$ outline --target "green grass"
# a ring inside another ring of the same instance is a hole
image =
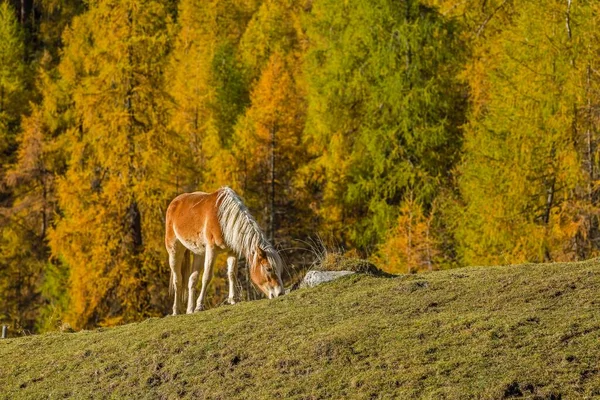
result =
[[[115,328],[75,333],[56,333],[0,341],[0,398],[144,398],[271,399],[370,398],[495,399],[519,397],[545,399],[591,398],[600,395],[600,261],[579,263],[470,268],[388,278],[357,274],[311,289],[299,290],[281,298],[221,307],[198,314],[149,320]]]

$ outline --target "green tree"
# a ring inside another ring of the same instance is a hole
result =
[[[475,54],[486,55],[470,65],[476,73],[469,75],[469,84],[472,89],[472,108],[465,134],[464,158],[460,168],[459,184],[465,207],[456,231],[461,259],[468,264],[490,264],[532,261],[569,260],[593,255],[597,248],[591,245],[597,232],[597,203],[594,198],[597,122],[589,114],[594,84],[586,69],[598,62],[597,57],[583,50],[597,41],[593,21],[591,6],[585,2],[571,8],[571,3],[555,1],[538,2],[528,1],[519,4],[509,22],[490,40],[477,44]]]
[[[27,69],[25,62],[25,52],[23,34],[12,8],[7,1],[1,1],[0,6],[0,153],[4,164],[15,150],[15,139],[19,124],[21,115],[26,113],[28,104],[26,79]]]
[[[244,64],[245,71],[250,84],[255,83],[260,77],[261,73],[269,62],[272,54],[276,52],[297,56],[303,49],[301,45],[304,35],[301,23],[302,9],[300,2],[288,0],[265,0],[254,14],[245,31],[239,45],[240,51],[240,57]]]
[[[0,3],[0,175],[0,289],[1,297],[0,320],[18,329],[33,330],[36,312],[40,299],[38,287],[43,262],[43,233],[39,229],[37,215],[29,215],[27,211],[28,203],[19,200],[11,176],[12,164],[16,161],[22,163],[25,158],[21,151],[17,151],[19,127],[23,116],[29,111],[28,102],[29,94],[27,85],[28,71],[25,61],[24,35],[13,10],[6,0]]]
[[[314,3],[307,30],[311,47],[307,52],[305,73],[308,83],[308,116],[306,142],[316,158],[313,167],[323,193],[321,212],[325,227],[342,233],[342,243],[368,250],[383,240],[398,215],[398,207],[408,192],[414,193],[416,200],[423,205],[427,216],[440,187],[448,186],[452,167],[457,160],[461,137],[459,127],[464,117],[464,92],[456,77],[462,61],[460,34],[455,24],[446,20],[434,10],[411,0],[399,2],[369,0],[347,3],[322,0]]]
[[[11,165],[4,182],[11,191],[12,206],[1,210],[6,219],[2,231],[0,263],[4,266],[0,285],[4,287],[2,291],[6,296],[4,305],[10,310],[6,316],[11,324],[28,330],[53,328],[52,324],[60,318],[59,314],[65,307],[67,297],[63,286],[56,286],[52,292],[43,289],[51,287],[59,277],[60,267],[50,262],[46,236],[52,221],[52,216],[56,209],[54,179],[63,167],[62,152],[52,140],[46,123],[42,106],[34,106],[33,113],[23,119],[22,130],[18,138],[19,145],[15,164]],[[58,310],[53,316],[47,315],[54,321],[47,321],[43,310]]]

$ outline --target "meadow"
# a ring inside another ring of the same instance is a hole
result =
[[[600,320],[598,312],[600,301],[600,260],[575,263],[535,264],[462,269],[384,277],[359,273],[310,289],[301,289],[274,300],[260,300],[219,307],[197,314],[148,319],[140,323],[73,333],[52,333],[0,341],[0,399],[70,398],[225,399],[376,399],[380,398],[491,399],[518,398],[543,399],[576,399],[600,396]]]

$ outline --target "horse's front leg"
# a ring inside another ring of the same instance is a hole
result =
[[[233,305],[236,301],[237,297],[235,292],[237,283],[237,257],[233,255],[229,255],[227,259],[227,271],[229,286],[228,303]]]
[[[208,286],[212,278],[213,270],[213,265],[215,253],[213,247],[207,245],[206,248],[204,263],[204,270],[202,278],[202,285],[199,297],[198,298],[194,312],[202,311],[204,307],[203,306]]]

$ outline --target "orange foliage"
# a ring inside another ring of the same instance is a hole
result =
[[[424,214],[422,205],[415,201],[413,196],[409,196],[400,206],[400,211],[395,226],[389,231],[387,239],[379,248],[376,258],[384,270],[391,273],[411,273],[424,270],[431,270],[435,268],[436,257],[440,254],[437,245],[437,241],[432,230],[433,212],[428,216]]]

